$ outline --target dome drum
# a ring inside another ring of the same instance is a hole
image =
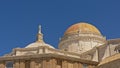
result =
[[[60,48],[62,46],[64,46],[64,44],[69,42],[76,41],[90,41],[91,42],[92,41],[100,43],[106,43],[106,38],[99,36],[101,37],[97,37],[93,35],[94,36],[78,36],[80,37],[76,36],[77,37],[72,36],[67,38],[68,37],[64,37],[60,40],[59,47]]]
[[[66,39],[67,41],[67,39],[80,38],[85,37],[90,38],[92,37],[95,38],[93,37],[103,40],[107,39],[101,35],[89,34],[84,33],[86,34],[81,34],[75,33],[77,34],[73,34],[65,35],[59,40],[62,41]]]

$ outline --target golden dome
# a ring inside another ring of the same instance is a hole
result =
[[[66,30],[65,35],[68,34],[72,34],[80,32],[81,33],[89,33],[101,35],[100,31],[94,26],[90,24],[84,22],[80,22],[80,23],[75,24],[71,26]]]

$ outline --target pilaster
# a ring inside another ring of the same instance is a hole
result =
[[[80,62],[78,65],[78,68],[83,68],[83,66]]]
[[[46,68],[47,66],[46,67],[47,63],[47,62],[44,58],[42,61],[42,68]]]
[[[25,60],[20,60],[20,68],[25,68]]]
[[[14,61],[14,68],[20,68],[19,60],[15,60],[17,61]]]
[[[73,65],[73,68],[79,68],[79,65],[76,61]]]
[[[35,68],[35,60],[32,59],[30,62],[30,68]]]
[[[30,61],[28,60],[26,60],[25,64],[25,68],[30,68]]]
[[[52,65],[53,65],[52,60],[53,59],[49,59],[48,64],[48,68],[53,68]]]
[[[62,68],[68,68],[68,65],[66,60],[62,60]]]
[[[57,65],[56,59],[52,59],[52,68],[56,68],[56,63]]]

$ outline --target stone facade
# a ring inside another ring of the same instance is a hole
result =
[[[41,26],[39,26],[39,30],[38,32],[37,39],[35,42],[28,45],[24,48],[14,48],[11,53],[7,54],[3,55],[5,56],[0,57],[0,68],[120,68],[119,61],[120,63],[120,39],[118,39],[106,40],[106,38],[102,36],[98,29],[91,25],[86,23],[82,23],[82,26],[81,24],[77,24],[69,28],[65,34],[61,39],[59,45],[59,49],[55,49],[54,47],[50,45],[45,43],[43,39],[43,35],[41,31]]]
[[[4,62],[0,62],[0,68],[5,68],[5,64],[6,66],[5,62],[9,61],[15,62],[13,64],[13,68],[83,68],[84,63],[85,64],[89,67],[87,68],[94,68],[98,63],[97,62],[81,60],[79,59],[78,61],[76,58],[68,59],[66,59],[71,57],[59,56],[60,57],[53,55],[49,54],[49,56],[39,57],[41,56],[37,57],[34,57],[28,58],[28,56],[25,57],[25,56],[21,58],[22,57],[14,57],[16,58],[12,57],[9,57],[9,60],[7,57],[1,58],[0,57],[1,60],[0,61],[4,61]],[[52,56],[54,57],[51,57]]]

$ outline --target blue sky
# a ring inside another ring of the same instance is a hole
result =
[[[0,2],[0,56],[10,52],[13,48],[20,47],[22,48],[35,41],[36,40],[36,36],[38,29],[38,25],[41,24],[42,26],[42,31],[44,35],[44,39],[46,43],[50,44],[55,47],[58,48],[59,38],[62,37],[66,29],[71,25],[77,23],[81,21],[89,22],[89,23],[94,25],[100,30],[103,35],[107,37],[107,39],[120,38],[120,3],[119,5],[120,1],[118,0],[83,0],[2,0]]]

